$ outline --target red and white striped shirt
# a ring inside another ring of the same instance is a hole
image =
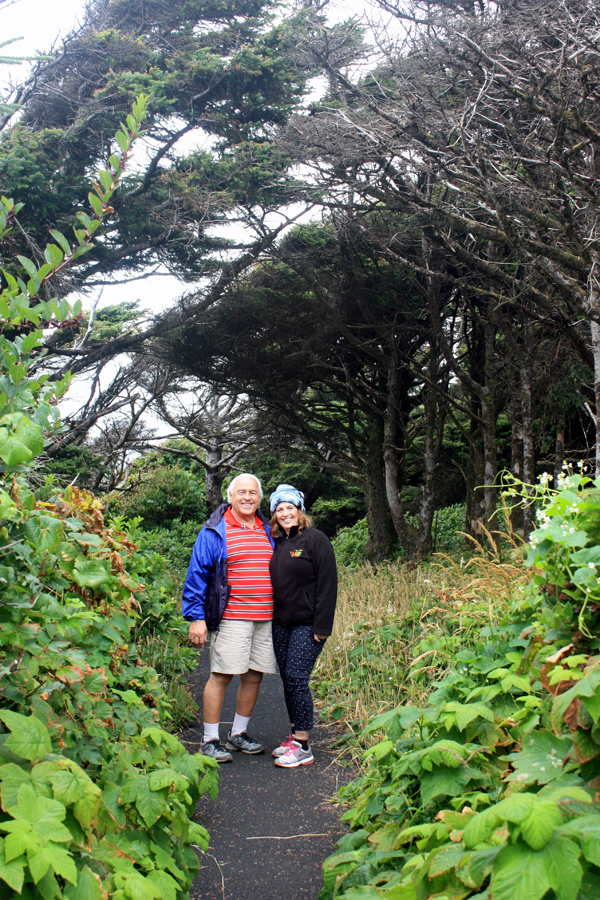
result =
[[[269,570],[269,564],[273,551],[272,546],[266,534],[261,520],[256,516],[253,528],[242,525],[235,517],[229,507],[225,513],[228,570],[227,581],[231,588],[231,593],[223,618],[242,620],[271,620],[273,616],[273,591]]]

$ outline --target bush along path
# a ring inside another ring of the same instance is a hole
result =
[[[330,728],[318,725],[310,733],[316,763],[290,770],[275,767],[271,752],[286,734],[288,722],[279,676],[264,676],[257,705],[250,724],[250,733],[268,747],[265,754],[251,756],[235,753],[233,763],[221,765],[219,791],[216,800],[204,794],[198,806],[199,817],[210,833],[211,842],[191,891],[192,900],[316,900],[322,884],[322,864],[346,828],[339,820],[339,809],[331,803],[337,789],[351,777],[351,770],[336,764],[338,753],[329,748],[335,736]],[[200,654],[200,664],[192,679],[192,689],[199,700],[209,672],[208,650]],[[228,690],[223,713],[222,738],[233,719],[237,684],[235,678]],[[178,735],[188,750],[196,750],[202,738],[201,724]]]
[[[532,534],[527,563],[532,567],[517,583],[507,584],[503,617],[494,614],[490,605],[487,625],[479,628],[432,687],[421,685],[422,705],[405,705],[372,719],[367,731],[385,737],[366,751],[364,773],[341,793],[350,806],[343,818],[352,826],[324,867],[324,886],[318,900],[465,900],[597,900],[600,896],[600,566],[600,481],[570,474],[557,492],[543,484],[536,490],[538,529]],[[447,604],[445,614],[456,621],[470,614],[462,602]],[[485,560],[480,560],[479,590],[485,606]]]
[[[27,479],[46,437],[57,426],[55,402],[69,382],[50,384],[34,373],[41,357],[42,329],[67,322],[79,313],[64,302],[39,300],[40,289],[56,272],[84,252],[105,215],[134,139],[139,135],[146,102],[141,97],[116,139],[121,152],[114,154],[90,197],[94,218],[80,212],[74,247],[56,230],[44,254],[46,261],[41,267],[24,258],[3,262],[4,285],[0,290],[0,693],[0,898],[35,900],[184,900],[198,865],[196,848],[208,847],[207,831],[189,818],[204,791],[216,796],[218,772],[212,761],[187,753],[180,741],[159,726],[169,723],[170,707],[156,672],[142,661],[132,640],[132,628],[142,617],[150,583],[137,575],[144,562],[123,531],[105,526],[99,500],[73,486],[50,502],[38,503]],[[0,241],[9,234],[19,210],[4,197],[0,203]]]

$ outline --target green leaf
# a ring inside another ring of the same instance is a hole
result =
[[[181,887],[170,875],[163,871],[159,870],[154,870],[147,875],[147,880],[156,885],[160,892],[159,896],[165,900],[176,900]]]
[[[69,243],[62,233],[57,230],[51,229],[50,233],[60,246],[66,255],[69,256],[71,253],[71,248]]]
[[[0,878],[10,888],[18,894],[20,894],[23,886],[24,878],[25,856],[21,855],[8,861],[5,859],[4,844],[4,839],[0,837]]]
[[[98,875],[94,874],[87,866],[78,872],[77,886],[67,886],[65,893],[66,900],[102,900],[107,896],[102,888],[102,882]]]
[[[529,814],[534,804],[534,795],[529,793],[513,793],[511,796],[499,802],[496,806],[496,814],[503,820],[516,824],[523,822]]]
[[[101,791],[91,780],[84,771],[73,763],[70,767],[49,775],[48,779],[52,785],[55,799],[67,806],[72,806],[74,815],[85,829],[90,827],[97,813],[100,801]]]
[[[5,811],[18,802],[18,791],[23,784],[30,784],[30,778],[27,772],[19,766],[13,763],[9,763],[0,767],[0,775],[2,806]]]
[[[161,900],[161,891],[159,886],[140,875],[137,874],[129,876],[125,882],[124,887],[125,896],[131,900]]]
[[[189,782],[185,778],[170,768],[153,770],[149,777],[149,784],[152,791],[173,787],[177,790],[185,790]]]
[[[95,589],[103,585],[111,582],[112,578],[106,564],[98,560],[82,558],[76,561],[72,579],[80,586]]]
[[[463,766],[456,768],[445,766],[438,766],[431,772],[427,772],[422,775],[420,785],[423,804],[426,805],[437,796],[458,796],[463,793],[469,778],[469,771]]]
[[[15,468],[31,460],[34,455],[30,449],[20,440],[14,436],[10,436],[0,447],[0,457],[6,464],[10,468]]]
[[[497,858],[492,873],[492,894],[493,900],[541,900],[550,887],[550,883],[547,872],[544,858],[526,845],[521,843],[503,847]]]
[[[47,261],[54,270],[59,267],[63,261],[64,256],[59,247],[54,244],[48,244],[45,249],[44,254]]]
[[[206,851],[208,849],[210,838],[208,831],[202,826],[192,821],[189,826],[188,835],[189,841],[197,844],[202,851]]]
[[[72,837],[69,831],[62,823],[66,814],[65,806],[58,801],[38,795],[31,785],[21,785],[18,796],[18,803],[9,809],[9,814],[17,821],[0,823],[0,827],[4,830],[13,830],[20,826],[21,820],[26,822],[43,843],[54,842],[58,843],[71,842]]]
[[[98,217],[102,217],[103,213],[103,209],[102,202],[96,194],[90,192],[88,195],[88,199],[94,211]]]
[[[493,806],[470,819],[465,828],[463,835],[463,841],[466,847],[473,848],[486,841],[499,825],[502,820],[497,812],[497,808]]]
[[[32,261],[25,257],[17,254],[17,258],[22,266],[30,277],[33,278],[37,277],[37,267]]]
[[[6,742],[6,746],[17,756],[34,762],[38,762],[45,758],[46,754],[51,752],[51,740],[47,729],[35,716],[26,717],[12,711],[0,710],[0,718],[12,733]]]
[[[562,825],[563,818],[556,804],[550,801],[538,800],[533,806],[530,813],[521,824],[521,835],[533,850],[539,850],[546,845],[552,836],[556,827]]]
[[[580,849],[569,839],[555,837],[538,853],[543,855],[551,887],[554,891],[558,900],[576,900],[582,877],[582,869],[578,859]]]
[[[123,153],[127,152],[129,148],[129,142],[128,137],[125,133],[121,131],[117,131],[115,135],[115,139],[119,147]]]
[[[563,761],[571,745],[569,737],[558,737],[548,731],[535,731],[523,738],[523,745],[520,752],[508,754],[507,759],[512,762],[514,770],[507,777],[507,781],[515,781],[522,784],[546,784],[562,775]]]
[[[600,868],[600,815],[590,815],[586,816],[582,816],[572,820],[560,829],[560,834],[567,835],[578,839],[581,845],[585,858],[590,862]]]

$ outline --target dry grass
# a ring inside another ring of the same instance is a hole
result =
[[[448,666],[457,652],[469,646],[472,636],[487,624],[492,628],[502,617],[520,584],[525,583],[529,577],[517,545],[508,537],[512,547],[509,562],[501,560],[499,552],[486,553],[480,551],[469,559],[455,560],[440,554],[426,565],[411,569],[402,562],[390,563],[375,570],[371,567],[342,571],[334,631],[319,661],[315,674],[317,693],[323,703],[325,717],[339,721],[351,732],[359,733],[374,715],[404,703],[419,705],[424,702],[432,684]]]

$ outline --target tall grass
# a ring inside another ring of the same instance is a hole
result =
[[[429,563],[413,569],[400,560],[375,569],[368,565],[355,569],[342,569],[334,630],[315,669],[316,695],[321,701],[325,718],[339,721],[350,736],[359,734],[372,716],[405,703],[420,705],[431,690],[431,685],[452,662],[457,653],[471,645],[471,637],[487,622],[491,629],[502,616],[514,594],[527,580],[527,574],[515,544],[511,545],[511,559],[503,562],[497,550],[458,560],[439,554]]]

